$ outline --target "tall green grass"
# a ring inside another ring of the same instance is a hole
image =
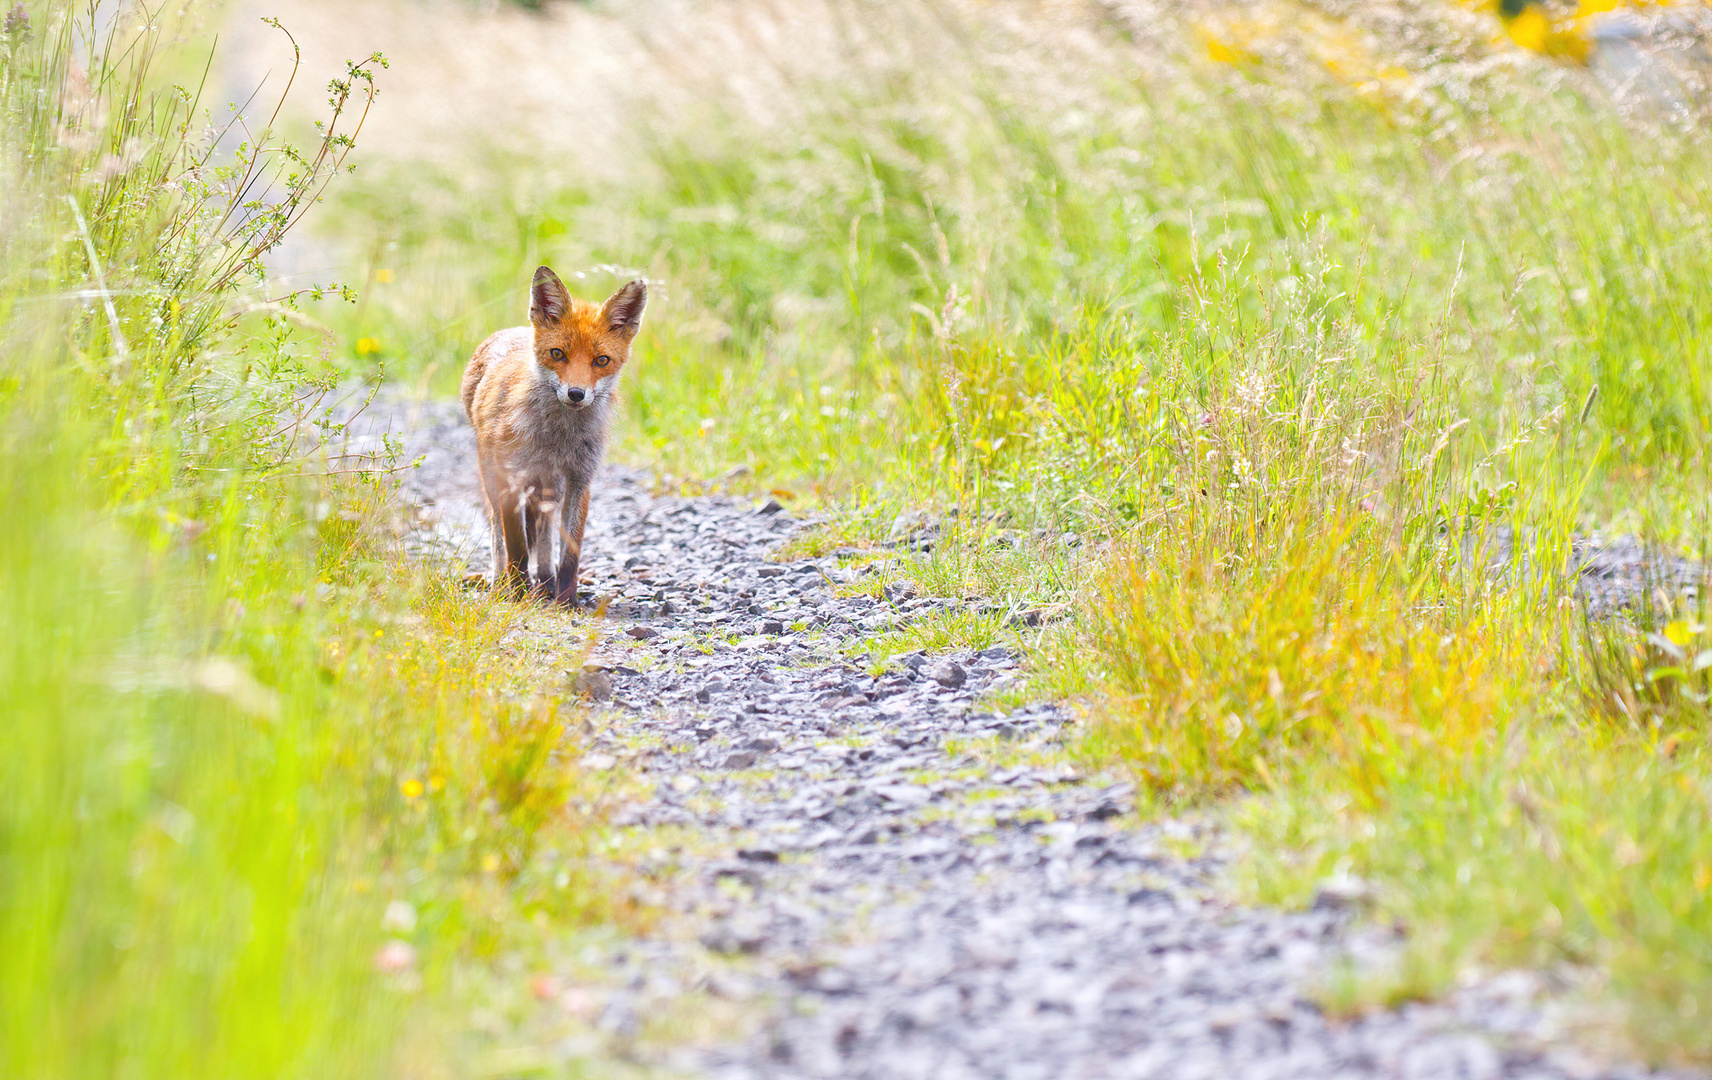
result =
[[[584,853],[599,801],[576,780],[574,719],[540,677],[541,658],[495,656],[516,613],[466,594],[443,571],[401,563],[392,510],[380,477],[341,473],[305,425],[328,387],[309,370],[319,343],[300,334],[292,301],[267,294],[263,257],[314,201],[349,150],[377,60],[353,64],[333,90],[336,110],[319,143],[300,153],[253,127],[241,150],[216,151],[198,95],[170,84],[167,73],[190,69],[170,24],[57,4],[14,9],[0,39],[0,653],[0,1073],[9,1077],[376,1076],[410,1064],[418,1076],[457,1072],[476,1048],[462,1033],[425,1025],[458,1001],[454,973],[476,971],[540,922],[563,928],[628,916]]]
[[[687,135],[656,125],[636,182],[619,189],[551,184],[526,161],[455,173],[414,165],[350,198],[348,223],[395,281],[377,291],[345,337],[374,343],[398,373],[430,366],[447,386],[479,328],[515,315],[518,274],[531,262],[648,267],[668,285],[651,366],[639,366],[630,391],[637,440],[690,472],[708,474],[745,461],[778,478],[905,479],[948,460],[927,428],[981,427],[968,443],[990,480],[1035,487],[1068,465],[1076,487],[1109,484],[1110,462],[1086,445],[1134,438],[1111,404],[1124,378],[1147,375],[1149,355],[1193,332],[1203,369],[1240,368],[1256,342],[1295,349],[1334,326],[1348,357],[1395,365],[1435,338],[1450,399],[1472,424],[1465,437],[1494,446],[1557,408],[1576,410],[1599,388],[1578,440],[1615,451],[1601,469],[1704,471],[1711,363],[1681,299],[1704,276],[1709,198],[1702,142],[1630,128],[1593,100],[1532,90],[1521,80],[1490,90],[1478,109],[1440,99],[1432,110],[1370,103],[1326,84],[1305,116],[1294,97],[1215,65],[1193,65],[1162,80],[1098,68],[1085,85],[1010,85],[980,48],[946,41],[940,71],[911,70],[899,84],[799,85],[788,139],[728,119]],[[1594,505],[1616,514],[1619,493]]]

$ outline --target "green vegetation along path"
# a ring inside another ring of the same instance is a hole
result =
[[[639,473],[609,468],[594,497],[585,556],[596,593],[610,600],[581,679],[598,703],[588,768],[637,771],[649,790],[620,813],[620,841],[650,849],[644,863],[668,914],[654,934],[600,954],[605,979],[568,971],[534,976],[538,1034],[561,1012],[591,1018],[608,1040],[601,1050],[540,1034],[542,1059],[621,1050],[711,1077],[1119,1078],[1265,1077],[1554,1078],[1653,1075],[1637,1067],[1598,1064],[1573,1047],[1570,1012],[1535,974],[1509,973],[1466,986],[1441,1001],[1347,1018],[1327,1017],[1317,995],[1339,965],[1378,966],[1395,957],[1396,935],[1360,923],[1356,885],[1329,883],[1309,912],[1243,909],[1214,888],[1229,841],[1195,821],[1137,819],[1128,784],[1066,770],[1052,752],[1068,714],[1048,703],[998,713],[982,701],[1017,674],[1017,659],[1004,649],[901,657],[877,673],[852,661],[865,637],[958,599],[841,595],[856,572],[835,556],[778,563],[768,556],[798,525],[774,505],[654,494]],[[405,485],[420,507],[418,545],[486,566],[486,531],[474,490],[473,439],[454,404],[375,407],[367,430],[393,429],[424,462]],[[709,1008],[741,1018],[723,1037],[670,1053],[638,1049],[657,1019]]]

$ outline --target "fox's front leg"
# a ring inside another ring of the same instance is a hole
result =
[[[490,529],[491,553],[491,587],[496,590],[505,589],[508,562],[506,535],[504,527],[505,507],[513,497],[500,473],[491,469],[484,460],[480,473],[484,507]]]
[[[491,553],[491,586],[496,589],[503,587],[506,563],[505,544],[499,507],[500,503],[484,488],[484,504],[490,529]]]
[[[496,500],[498,525],[495,530],[503,541],[504,557],[503,575],[496,575],[495,586],[518,598],[527,595],[529,585],[528,574],[528,551],[524,521],[526,495],[518,491],[506,491]]]
[[[577,600],[579,581],[578,577],[582,544],[588,513],[590,491],[585,485],[578,491],[567,492],[567,496],[560,505],[562,544],[555,580],[555,600],[566,606],[574,606]]]
[[[535,497],[525,500],[523,511],[525,540],[532,569],[530,580],[531,591],[539,595],[551,595],[554,584],[553,538],[550,531],[556,527],[555,515],[550,505],[544,506]]]

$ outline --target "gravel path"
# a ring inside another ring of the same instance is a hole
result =
[[[1514,973],[1471,984],[1440,1002],[1332,1021],[1313,1004],[1312,987],[1340,962],[1381,963],[1396,944],[1386,932],[1358,927],[1333,889],[1308,913],[1234,907],[1214,887],[1231,842],[1196,821],[1138,821],[1128,784],[1069,772],[1049,754],[1067,715],[1044,703],[1002,714],[983,707],[984,694],[1017,677],[1017,659],[1003,649],[904,658],[876,678],[848,659],[861,638],[948,600],[836,598],[848,574],[833,557],[776,564],[767,557],[797,523],[731,498],[654,496],[639,472],[609,467],[594,494],[584,560],[600,593],[613,596],[587,686],[602,699],[594,751],[646,773],[654,794],[628,808],[622,823],[676,830],[692,839],[659,865],[662,896],[674,913],[656,937],[616,951],[605,960],[620,976],[594,1010],[601,1027],[622,1037],[696,994],[736,1001],[759,1020],[746,1035],[678,1054],[666,1064],[706,1078],[1040,1078],[1572,1078],[1652,1076],[1643,1069],[1599,1066],[1565,1044],[1568,1019],[1536,976]],[[404,483],[421,510],[418,546],[486,566],[486,537],[474,481],[473,440],[454,404],[372,408],[368,426],[392,426],[425,461]]]

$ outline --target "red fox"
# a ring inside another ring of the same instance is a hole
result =
[[[537,268],[530,291],[529,326],[503,330],[487,338],[475,351],[463,376],[460,395],[476,435],[480,477],[493,540],[493,584],[518,596],[533,589],[568,606],[576,603],[579,561],[589,504],[589,485],[602,459],[620,372],[627,361],[646,306],[646,284],[632,280],[599,306],[572,298],[550,267]],[[534,555],[534,579],[529,576],[529,556]]]

